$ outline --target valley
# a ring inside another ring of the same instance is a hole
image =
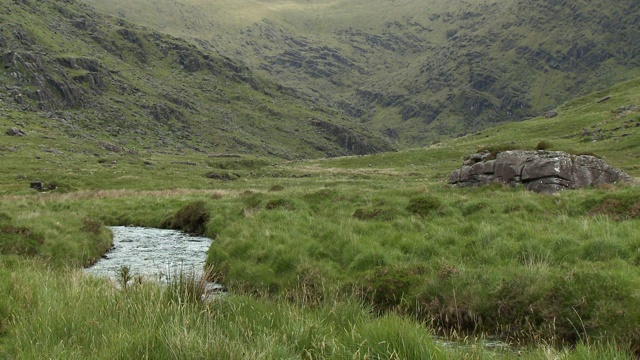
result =
[[[539,116],[572,98],[590,93],[638,76],[639,38],[638,21],[639,5],[633,1],[616,2],[613,6],[603,1],[560,1],[533,4],[526,1],[435,1],[421,2],[413,0],[339,1],[299,1],[277,2],[267,1],[147,0],[134,3],[120,0],[106,2],[86,0],[101,11],[190,40],[202,48],[219,52],[244,64],[262,76],[273,79],[316,102],[338,110],[353,122],[361,124],[400,148],[424,146],[443,136],[458,136],[501,123]]]
[[[552,1],[544,3],[488,1],[294,1],[112,1],[93,4],[101,13],[78,1],[0,0],[0,252],[0,357],[10,359],[218,358],[225,359],[313,358],[318,359],[637,359],[640,353],[640,272],[640,189],[640,79],[637,64],[637,3],[628,0],[617,3]],[[449,176],[469,155],[484,150],[539,149],[592,155],[625,172],[632,180],[545,195],[502,184],[465,188],[449,185]],[[111,279],[89,276],[83,269],[105,256],[114,244],[110,226],[169,228],[214,239],[207,253],[204,277],[183,272],[165,287],[121,269]],[[223,284],[229,294],[204,301],[205,280]]]

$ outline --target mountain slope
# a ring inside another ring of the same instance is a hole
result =
[[[640,4],[636,1],[568,1],[532,2],[523,0],[449,1],[384,0],[280,1],[243,0],[238,1],[184,0],[101,1],[85,0],[106,12],[196,41],[205,48],[213,48],[247,64],[253,70],[276,79],[289,87],[341,112],[403,147],[423,145],[441,135],[457,135],[480,129],[499,122],[519,120],[540,114],[571,98],[589,93],[640,75]]]
[[[222,55],[202,51],[185,41],[95,13],[87,6],[74,1],[16,1],[2,0],[0,23],[1,62],[0,81],[6,90],[1,95],[6,117],[12,111],[37,113],[44,125],[63,129],[73,136],[92,140],[114,151],[129,150],[133,152],[145,150],[181,152],[185,151],[247,153],[267,155],[285,158],[296,158],[368,153],[393,149],[387,143],[355,124],[350,124],[336,112],[295,94],[282,86],[254,75],[249,69]],[[16,125],[28,128],[31,124],[17,122]]]

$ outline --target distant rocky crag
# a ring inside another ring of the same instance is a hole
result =
[[[512,185],[523,184],[526,189],[537,192],[552,194],[567,189],[577,189],[607,183],[616,183],[622,181],[629,181],[630,177],[624,172],[609,165],[603,160],[591,155],[573,155],[558,151],[542,151],[510,150],[493,154],[487,151],[471,155],[460,169],[456,169],[451,173],[449,183],[455,185],[464,187],[485,185],[491,183],[500,183]]]

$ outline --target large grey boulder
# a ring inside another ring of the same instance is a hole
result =
[[[459,186],[478,186],[495,182],[512,185],[523,184],[529,190],[544,193],[554,193],[567,189],[581,188],[606,183],[614,183],[622,181],[629,181],[630,177],[624,172],[609,165],[599,158],[588,155],[573,155],[558,151],[536,151],[512,150],[498,153],[493,160],[488,152],[471,155],[464,163],[462,168],[454,170],[451,174],[449,183]]]

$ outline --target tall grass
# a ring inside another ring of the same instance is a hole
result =
[[[256,299],[248,296],[230,295],[217,297],[210,301],[183,301],[173,296],[181,281],[166,288],[153,283],[138,283],[126,289],[118,288],[107,280],[92,278],[79,271],[48,269],[37,262],[21,260],[0,265],[0,273],[9,277],[3,283],[11,289],[4,289],[0,309],[12,309],[9,317],[3,312],[3,320],[10,322],[0,337],[0,356],[7,358],[34,359],[50,358],[59,359],[119,359],[142,358],[168,359],[203,358],[249,359],[311,358],[320,359],[418,359],[513,358],[516,350],[496,351],[484,346],[481,342],[451,346],[434,339],[431,331],[419,324],[393,314],[377,317],[360,304],[345,299],[325,302],[319,306],[301,306],[277,299]],[[525,359],[573,358],[630,358],[614,346],[579,344],[574,351],[558,350],[548,347],[534,348],[518,354]]]
[[[358,190],[348,187],[333,187],[330,191],[290,194],[301,198],[295,210],[285,209],[269,210],[269,194],[248,218],[240,215],[229,219],[209,253],[208,263],[223,269],[220,279],[233,288],[274,295],[285,293],[292,297],[308,297],[311,288],[319,299],[341,294],[358,298],[381,312],[395,311],[431,324],[445,333],[496,334],[508,341],[521,342],[542,340],[561,346],[574,345],[586,339],[603,340],[613,338],[636,349],[640,346],[635,337],[640,328],[636,291],[640,278],[633,274],[637,265],[638,234],[633,221],[593,213],[605,200],[612,197],[634,198],[638,188],[625,187],[599,192],[587,190],[546,197],[524,191],[498,188],[459,190],[437,189],[437,195],[415,197],[415,189],[390,184],[374,193],[369,189]],[[393,211],[393,218],[353,216],[362,207]]]
[[[0,339],[0,353],[9,358],[33,359],[46,358],[84,359],[143,358],[167,359],[200,358],[263,358],[268,359],[297,357],[304,358],[443,358],[442,351],[436,348],[427,329],[400,318],[374,318],[361,305],[351,302],[333,302],[320,307],[306,308],[276,301],[261,301],[242,296],[231,295],[217,297],[208,302],[184,301],[183,297],[174,297],[177,288],[186,289],[183,277],[166,287],[150,283],[141,283],[126,288],[117,288],[106,280],[88,277],[81,272],[52,270],[42,270],[38,264],[23,262],[16,265],[22,273],[11,276],[12,297],[3,298],[2,304],[17,307],[9,328]]]
[[[96,176],[78,175],[79,192],[30,194],[18,189],[17,164],[28,161],[9,159],[0,178],[5,196],[0,197],[0,357],[13,358],[503,358],[626,358],[640,347],[639,297],[640,233],[638,222],[640,188],[635,185],[614,185],[545,196],[503,186],[463,189],[446,186],[446,177],[468,151],[513,140],[531,148],[547,126],[561,129],[553,136],[544,135],[556,146],[603,152],[610,161],[637,175],[639,170],[628,153],[638,146],[634,137],[586,144],[564,136],[570,126],[620,125],[607,109],[595,109],[590,98],[567,105],[557,120],[542,119],[500,127],[489,137],[471,136],[416,150],[372,156],[296,162],[245,170],[242,180],[214,184],[192,173],[176,174],[174,183],[158,182],[163,170],[137,171],[138,179],[119,190],[122,183],[97,170]],[[194,210],[197,228],[215,239],[206,261],[214,271],[209,277],[226,285],[232,294],[203,303],[201,278],[182,274],[166,287],[134,281],[122,290],[105,280],[85,277],[77,268],[94,262],[112,245],[107,225],[161,226],[191,204],[199,204]],[[458,339],[499,339],[516,346],[514,352],[488,349],[479,342],[452,347],[433,335]],[[167,164],[180,156],[154,154],[155,162]],[[76,153],[69,161],[81,166],[87,158]],[[621,104],[628,102],[631,95],[618,92]],[[51,169],[51,175],[66,176],[61,170]],[[588,121],[579,115],[589,111]]]

